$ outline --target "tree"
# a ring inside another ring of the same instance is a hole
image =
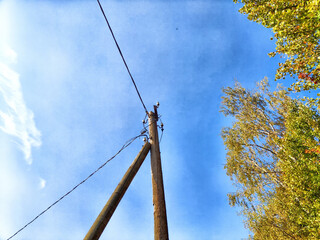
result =
[[[246,217],[246,226],[253,232],[252,239],[320,239],[320,165],[319,161],[320,117],[319,112],[311,106],[306,106],[299,101],[290,98],[287,91],[281,88],[273,92],[269,91],[268,83],[266,79],[258,84],[260,90],[252,91],[247,90],[237,83],[234,88],[230,87],[223,89],[224,93],[221,110],[225,115],[234,117],[235,121],[231,127],[222,129],[222,135],[227,152],[225,170],[235,184],[237,192],[229,194],[230,205],[242,207],[241,213]]]
[[[243,3],[243,7],[239,11],[244,14],[247,14],[248,19],[262,24],[264,26],[273,30],[276,41],[276,50],[268,55],[272,56],[279,55],[286,60],[280,63],[276,75],[276,79],[285,78],[286,75],[296,78],[297,81],[292,85],[292,90],[299,91],[320,88],[320,45],[320,0],[232,0],[236,3]]]

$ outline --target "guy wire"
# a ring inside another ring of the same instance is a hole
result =
[[[102,6],[99,0],[97,0],[98,3],[102,13],[104,17],[110,31],[112,35],[114,41],[120,54],[126,68],[133,84],[135,88],[141,102],[144,108],[147,115],[149,115],[148,111],[143,101],[138,89],[131,73],[123,55],[119,45],[116,39],[112,29],[107,18]]]
[[[42,215],[46,212],[52,207],[58,203],[64,198],[74,191],[77,188],[84,183],[96,173],[101,169],[108,163],[112,160],[126,148],[131,144],[138,138],[142,136],[145,136],[145,134],[141,134],[137,136],[132,138],[125,142],[125,143],[118,152],[106,161],[99,167],[86,178],[80,182],[80,183],[75,186],[69,191],[53,203],[35,217],[24,226],[8,238],[6,239],[9,240],[15,236],[20,232],[22,231],[31,224]]]

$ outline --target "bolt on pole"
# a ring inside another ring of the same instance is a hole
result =
[[[160,152],[157,124],[158,119],[157,108],[158,107],[154,106],[154,112],[149,112],[149,131],[151,147],[151,164],[152,182],[153,194],[154,216],[154,240],[169,240],[168,231],[167,220],[165,198],[162,172]]]
[[[146,142],[141,150],[129,168],[116,188],[103,209],[97,218],[85,237],[84,240],[95,240],[99,239],[101,235],[113,214],[122,198],[129,186],[149,152],[151,146],[149,142]]]

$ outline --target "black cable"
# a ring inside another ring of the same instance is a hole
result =
[[[161,143],[164,129],[163,128],[159,128],[161,129],[161,135],[159,143]]]
[[[144,108],[147,115],[149,115],[148,111],[143,101],[138,89],[131,73],[127,64],[120,48],[114,34],[112,29],[107,18],[105,13],[99,0],[97,0],[98,3],[102,13],[108,26],[113,38],[116,45],[124,63],[130,77],[138,95],[141,102]]]
[[[44,210],[40,213],[23,227],[20,229],[7,239],[8,240],[9,240],[15,236],[31,224],[38,218],[59,202],[64,198],[71,193],[77,188],[84,183],[102,168],[109,162],[115,158],[118,154],[126,148],[138,138],[142,136],[146,136],[143,134],[141,134],[137,136],[132,138],[127,141],[126,142],[117,153],[110,158],[99,167],[86,178],[78,184],[65,194],[57,200]]]
[[[158,127],[161,131],[161,135],[159,143],[161,143],[163,135],[164,127],[164,125],[161,119],[161,117],[163,116],[159,115],[159,119],[161,124],[159,125],[161,126],[157,125]]]

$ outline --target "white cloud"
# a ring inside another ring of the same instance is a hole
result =
[[[42,178],[40,178],[39,181],[39,189],[41,189],[45,188],[46,184],[46,180]]]
[[[19,79],[19,75],[7,65],[0,62],[0,130],[12,136],[14,136],[24,154],[26,160],[28,164],[32,164],[31,149],[34,145],[36,147],[41,145],[41,132],[36,128],[32,111],[28,109],[23,98],[21,86]],[[6,55],[7,62],[11,63],[16,61],[17,54],[9,47],[0,47],[2,59]]]
[[[16,63],[17,61],[17,55],[15,51],[8,46],[6,45],[2,46],[1,47],[0,53],[1,55],[0,57],[10,63]]]
[[[0,210],[1,214],[0,221],[0,239],[4,239],[15,231],[17,227],[15,223],[21,218],[22,213],[20,205],[22,206],[21,202],[25,201],[26,192],[30,191],[28,180],[25,175],[21,170],[15,160],[14,153],[11,148],[12,146],[5,135],[0,132],[0,154],[1,158],[0,165]]]

